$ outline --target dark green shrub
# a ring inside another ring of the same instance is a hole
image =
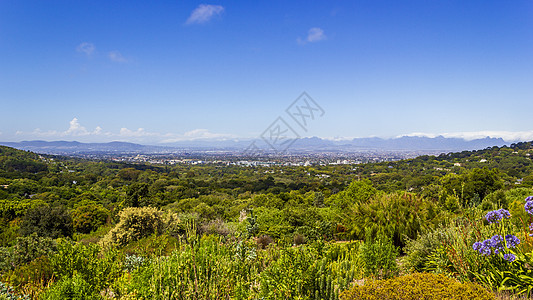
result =
[[[10,270],[20,265],[25,264],[37,258],[48,254],[56,249],[56,244],[52,239],[40,237],[35,234],[25,237],[18,237],[13,247],[6,248],[2,247],[0,249],[0,271]]]
[[[48,206],[50,205],[42,205],[29,210],[27,212],[22,221],[20,228],[21,234],[26,236],[36,232],[38,236],[49,237],[54,239],[60,237],[71,237],[73,233],[73,225],[72,218],[66,208],[60,205]]]
[[[309,248],[299,247],[297,248],[286,248],[281,251],[280,257],[269,266],[260,274],[261,282],[261,287],[260,296],[264,299],[297,299],[302,296],[307,297],[314,296],[316,287],[315,283],[316,271],[313,266],[317,259],[317,253]]]
[[[14,249],[14,254],[16,258],[16,263],[19,264],[27,263],[41,256],[46,255],[56,250],[57,246],[56,242],[50,238],[37,236],[37,234],[33,234],[25,237],[18,237],[15,244]]]
[[[411,300],[420,299],[431,300],[454,299],[465,299],[488,300],[495,299],[494,295],[479,285],[472,283],[461,283],[455,280],[442,275],[426,273],[417,273],[386,280],[367,280],[363,286],[356,286],[349,290],[344,291],[340,296],[341,300],[357,300],[361,299],[370,300],[380,300],[384,299],[393,300]]]

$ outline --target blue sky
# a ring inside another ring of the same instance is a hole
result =
[[[123,141],[156,143],[195,139],[253,138],[259,136],[305,90],[326,112],[309,124],[308,132],[298,132],[304,136],[343,138],[375,136],[390,137],[408,134],[457,136],[472,138],[486,135],[503,137],[507,140],[533,140],[533,127],[530,117],[533,105],[533,1],[305,1],[30,1],[2,0],[0,6],[0,141],[34,140]]]

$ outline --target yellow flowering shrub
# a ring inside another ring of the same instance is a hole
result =
[[[421,299],[427,300],[460,299],[471,299],[484,300],[495,299],[495,295],[478,284],[470,283],[463,283],[442,275],[427,273],[415,273],[386,280],[370,280],[361,286],[356,286],[349,290],[342,292],[340,296],[340,300],[392,300],[396,299],[400,300]]]

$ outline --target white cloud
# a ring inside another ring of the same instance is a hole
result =
[[[96,126],[94,130],[89,130],[81,124],[77,118],[73,118],[69,123],[69,127],[65,131],[55,130],[42,131],[39,127],[30,132],[18,131],[14,134],[22,139],[44,139],[48,140],[71,139],[82,141],[88,141],[101,142],[117,140],[145,143],[171,143],[180,141],[203,140],[220,140],[232,138],[236,138],[236,135],[213,133],[206,129],[197,129],[186,132],[184,134],[151,132],[147,131],[143,128],[139,128],[134,130],[123,127],[117,132],[105,131],[101,126]]]
[[[135,131],[131,130],[127,128],[121,128],[119,134],[119,136],[124,137],[156,137],[161,135],[158,133],[148,132],[143,128],[139,128]]]
[[[236,135],[229,134],[213,133],[206,129],[196,129],[186,132],[182,135],[167,135],[160,143],[172,143],[181,141],[202,140],[223,140],[236,138]]]
[[[77,118],[73,118],[69,123],[70,125],[68,129],[64,133],[64,135],[71,135],[75,136],[86,135],[90,134],[85,127],[81,126]]]
[[[316,42],[320,41],[325,40],[328,38],[325,34],[323,29],[316,27],[314,27],[310,29],[309,28],[307,36],[305,39],[299,38],[297,40],[298,43],[303,45],[303,44]]]
[[[184,135],[184,137],[192,139],[204,139],[223,138],[227,138],[232,137],[232,135],[224,134],[213,133],[206,129],[197,129],[186,132]]]
[[[310,42],[315,42],[323,40],[327,39],[326,38],[326,36],[321,28],[315,27],[313,28],[311,28],[308,32],[307,41]]]
[[[224,7],[219,5],[200,4],[196,9],[194,9],[189,17],[186,22],[186,24],[200,24],[205,23],[212,19],[214,16],[219,15],[224,11]]]
[[[116,62],[123,63],[127,62],[127,59],[118,51],[112,51],[108,53],[108,56],[111,61]]]
[[[94,44],[86,42],[82,42],[76,49],[76,51],[82,53],[87,54],[85,55],[90,56],[94,53],[95,49],[95,48]]]
[[[39,128],[37,128],[31,132],[16,131],[18,132],[14,133],[19,136],[25,136],[31,138],[41,138],[45,137],[54,138],[75,137],[94,136],[109,136],[111,133],[104,132],[100,126],[97,126],[94,131],[90,131],[80,124],[78,119],[75,116],[69,123],[69,127],[66,131],[61,131],[53,130],[43,131]]]
[[[438,136],[442,136],[448,138],[461,138],[467,140],[471,140],[480,139],[488,137],[495,138],[501,138],[507,142],[528,141],[533,140],[533,131],[473,131],[471,132],[466,132],[444,133],[437,134],[435,133],[425,133],[417,132],[400,136],[411,136],[428,137],[433,138]]]

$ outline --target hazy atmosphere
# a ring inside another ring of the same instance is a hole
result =
[[[386,138],[404,135],[415,135],[478,138],[487,136],[516,141],[533,139],[533,127],[529,119],[533,103],[533,2],[529,1],[236,1],[209,2],[179,1],[0,1],[0,100],[1,106],[0,141],[43,140],[73,140],[91,142],[125,141],[154,144],[201,139],[240,139],[258,137],[304,90],[324,109],[324,115],[312,123],[302,135],[333,139],[376,136]]]

